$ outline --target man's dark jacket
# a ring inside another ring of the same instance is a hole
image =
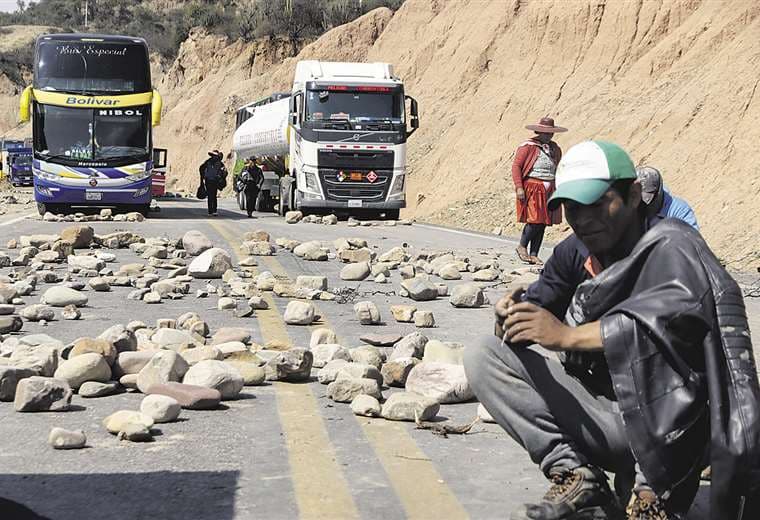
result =
[[[711,518],[724,520],[739,518],[743,507],[755,511],[760,492],[760,390],[742,294],[739,287],[721,265],[697,231],[681,221],[667,218],[644,235],[630,255],[579,286],[569,310],[572,319],[578,323],[600,320],[605,355],[631,447],[646,478],[658,495],[687,507],[696,491],[694,484],[708,456],[712,469],[711,498]]]

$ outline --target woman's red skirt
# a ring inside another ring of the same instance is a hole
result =
[[[550,183],[550,187],[546,189],[543,181],[535,179],[527,178],[522,185],[525,192],[525,201],[517,200],[516,211],[518,222],[536,224],[554,225],[562,223],[562,210],[560,205],[555,211],[550,211],[547,205],[548,200],[551,196],[555,189],[554,183]]]

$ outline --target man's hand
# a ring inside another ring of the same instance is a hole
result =
[[[518,188],[517,187],[516,192],[517,199],[524,202],[526,198],[525,193],[523,188]]]
[[[549,311],[531,303],[523,302],[508,306],[506,311],[507,317],[502,328],[505,329],[506,335],[502,338],[511,343],[518,343],[522,342],[537,343],[548,350],[561,351],[567,348],[566,340],[572,334],[572,328],[562,323]]]
[[[505,295],[494,305],[495,321],[494,333],[501,341],[504,337],[505,331],[504,323],[508,316],[508,309],[513,306],[513,305],[522,301],[522,296],[525,291],[525,287],[519,287],[511,293]]]

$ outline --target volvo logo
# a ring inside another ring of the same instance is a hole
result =
[[[352,138],[354,141],[358,141],[360,138],[360,134],[354,134]]]
[[[97,186],[98,182],[97,179],[93,178],[89,180],[89,184],[92,188],[93,187]]]

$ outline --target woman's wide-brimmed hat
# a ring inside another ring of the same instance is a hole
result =
[[[539,124],[531,125],[526,125],[526,129],[534,131],[538,133],[553,133],[566,132],[567,128],[555,126],[553,118],[548,117],[544,117],[540,119]]]

